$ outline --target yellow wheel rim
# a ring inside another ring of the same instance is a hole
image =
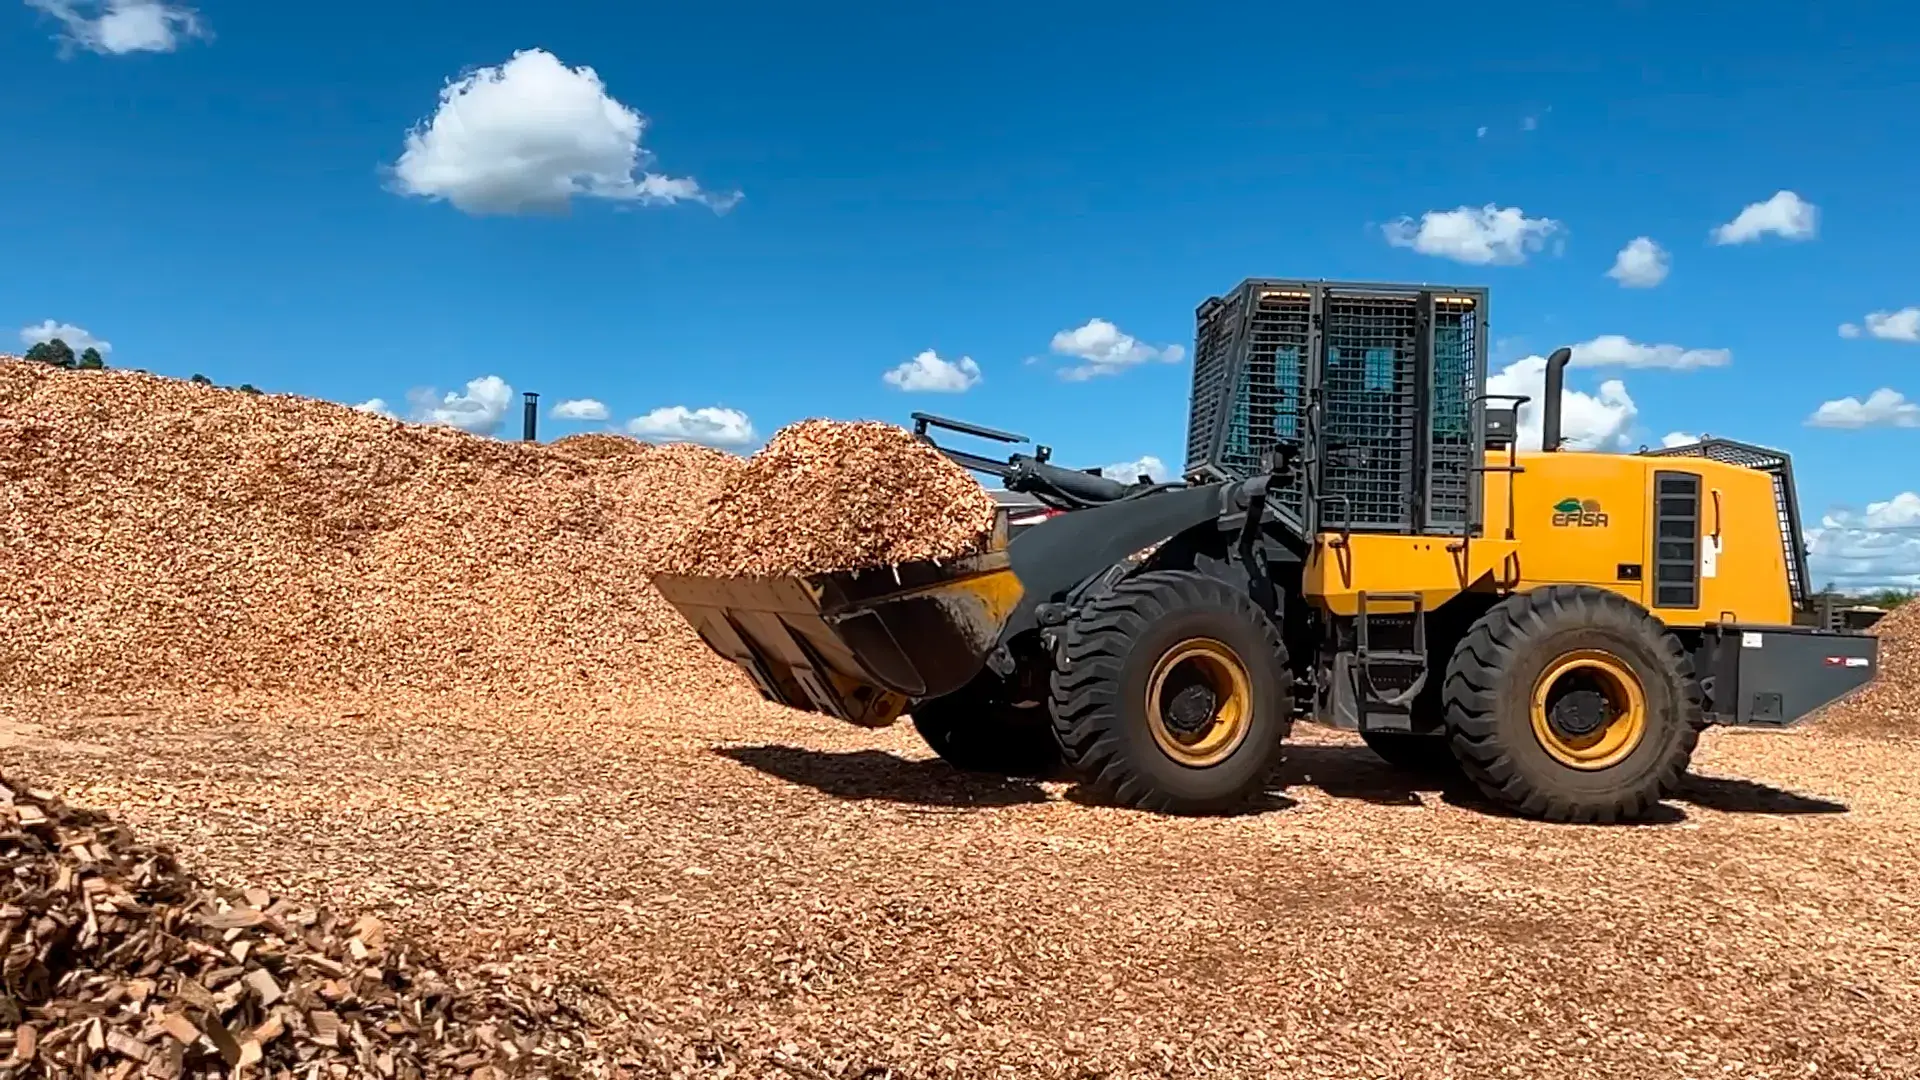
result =
[[[1533,730],[1541,746],[1560,763],[1578,770],[1600,770],[1616,765],[1633,753],[1644,737],[1648,720],[1644,687],[1630,666],[1612,654],[1601,650],[1585,649],[1566,653],[1551,663],[1534,684],[1530,708]],[[1568,694],[1596,694],[1603,702],[1604,716],[1572,715],[1566,711]]]
[[[1149,679],[1147,705],[1148,725],[1156,742],[1169,757],[1188,767],[1208,767],[1226,759],[1244,742],[1253,718],[1251,677],[1234,650],[1213,639],[1190,639],[1167,651],[1156,664]],[[1210,695],[1211,706],[1206,715],[1194,716],[1192,700],[1206,701]],[[1172,699],[1184,693],[1190,696],[1186,707],[1176,711]],[[1193,695],[1195,688],[1204,688],[1206,695]]]

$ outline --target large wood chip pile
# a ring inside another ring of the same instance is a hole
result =
[[[649,584],[649,573],[739,459],[697,446],[654,446],[606,435],[559,448],[497,441],[447,429],[406,424],[325,402],[280,395],[260,396],[127,372],[67,372],[0,360],[0,671],[0,682],[19,690],[114,693],[174,690],[288,691],[362,689],[495,691],[532,696],[732,678]]]
[[[1871,631],[1879,638],[1879,669],[1874,682],[1825,710],[1818,720],[1823,726],[1859,733],[1920,735],[1920,599],[1903,604],[1884,617]]]
[[[598,1044],[588,1020],[545,988],[514,978],[497,966],[452,969],[370,916],[350,920],[252,890],[241,892],[210,887],[182,870],[167,852],[143,846],[115,822],[0,778],[0,925],[6,994],[0,997],[0,1074],[157,1080],[185,1077],[374,1077],[609,1076],[617,1064]]]
[[[719,576],[773,576],[871,569],[920,560],[962,557],[982,551],[992,532],[997,504],[971,474],[904,429],[880,422],[841,422],[813,419],[786,426],[722,485],[707,514],[689,528],[667,562],[675,572]]]

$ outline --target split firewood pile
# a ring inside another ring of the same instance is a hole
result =
[[[903,428],[879,422],[841,422],[813,419],[785,427],[720,486],[705,514],[688,528],[666,562],[672,572],[718,576],[772,576],[872,569],[919,560],[957,558],[982,551],[991,536],[998,504],[968,472]]]
[[[618,1065],[581,1012],[494,966],[450,970],[431,954],[393,936],[378,919],[340,917],[255,891],[237,892],[207,886],[182,870],[166,852],[141,845],[121,825],[0,777],[0,937],[4,938],[5,997],[0,999],[0,1076],[153,1078],[261,1076],[386,1078],[613,1075]]]
[[[1814,722],[1833,729],[1868,734],[1901,734],[1920,735],[1920,599],[1903,604],[1886,615],[1871,631],[1879,638],[1879,669],[1873,683],[1824,710]]]

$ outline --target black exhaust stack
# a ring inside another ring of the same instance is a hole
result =
[[[523,441],[532,442],[536,441],[537,421],[537,404],[538,394],[534,392],[527,392],[523,394],[524,402]]]
[[[1542,450],[1549,452],[1558,451],[1561,440],[1561,418],[1564,383],[1564,371],[1571,358],[1571,348],[1563,347],[1553,352],[1548,358],[1546,364],[1543,409],[1542,440]]]

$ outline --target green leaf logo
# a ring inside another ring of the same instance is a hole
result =
[[[1583,507],[1581,500],[1574,498],[1567,498],[1556,504],[1554,510],[1560,513],[1578,513],[1582,511]]]

